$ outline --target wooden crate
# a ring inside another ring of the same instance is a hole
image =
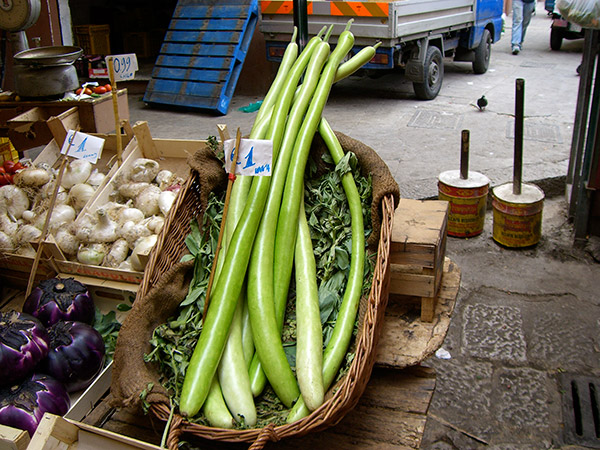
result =
[[[84,55],[102,55],[106,56],[111,54],[110,45],[110,26],[107,24],[101,24],[99,25],[79,25],[74,27],[74,32],[76,44],[83,49]]]
[[[30,442],[30,438],[28,432],[23,430],[17,429],[0,424],[0,449],[5,450],[25,450]]]
[[[448,214],[448,202],[436,200],[425,200],[401,199],[394,215],[390,260],[391,264],[390,279],[390,294],[421,297],[421,320],[428,321],[433,320],[436,296],[440,286],[443,272],[447,232]]]
[[[79,112],[77,107],[70,107],[66,106],[60,107],[48,106],[50,107],[36,106],[9,120],[8,121],[8,137],[16,149],[21,151],[40,146],[47,145],[54,137],[48,123],[51,120],[55,117],[62,123],[65,129],[77,129],[80,125]]]

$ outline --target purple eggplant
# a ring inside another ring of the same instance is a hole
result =
[[[91,324],[94,318],[95,309],[93,301],[86,286],[73,278],[54,278],[41,281],[37,287],[33,290],[26,300],[23,306],[23,311],[36,317],[47,327],[52,325],[60,321],[78,321]]]
[[[30,315],[12,310],[5,312],[0,312],[0,385],[6,385],[20,380],[33,372],[35,366],[46,357],[49,351],[49,337],[46,329],[39,320]]]
[[[63,384],[50,376],[41,374],[35,374],[27,380],[17,384],[0,389],[0,424],[28,431],[32,437],[44,413],[46,412],[62,416],[67,412],[70,406],[70,398]]]
[[[49,374],[64,384],[68,392],[73,392],[86,388],[102,368],[105,352],[105,345],[101,334],[91,326],[81,322],[71,321],[57,322],[48,328],[48,332],[50,339],[50,350],[46,359],[40,363],[39,371]]]

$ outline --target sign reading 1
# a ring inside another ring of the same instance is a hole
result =
[[[100,158],[105,140],[101,138],[72,130],[69,130],[66,138],[61,149],[61,153],[79,159],[83,159],[88,161],[93,164]]]
[[[131,80],[135,77],[135,73],[138,69],[138,64],[135,52],[130,54],[114,55],[110,55],[106,57],[107,67],[109,59],[112,59],[113,63],[114,77],[115,77],[114,81],[118,82],[119,81]]]
[[[235,174],[239,175],[256,176],[271,176],[272,154],[273,148],[271,140],[242,139],[240,142],[240,147],[235,170]],[[224,141],[225,165],[227,172],[231,173],[231,167],[234,157],[235,138]]]

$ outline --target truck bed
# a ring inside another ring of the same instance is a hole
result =
[[[308,36],[316,35],[322,27],[334,24],[333,36],[337,36],[342,32],[350,18],[355,19],[351,28],[357,45],[369,45],[378,40],[382,41],[384,47],[420,38],[428,35],[445,32],[472,26],[475,20],[475,0],[403,0],[399,1],[372,1],[356,2],[334,1],[308,1]],[[289,41],[293,28],[293,1],[269,1],[261,0],[260,30],[268,41]]]

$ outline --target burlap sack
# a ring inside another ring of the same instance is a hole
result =
[[[160,403],[169,404],[168,394],[160,384],[157,368],[144,362],[144,355],[151,351],[149,342],[154,329],[175,313],[178,305],[186,296],[192,273],[193,262],[177,264],[165,272],[157,284],[151,288],[145,296],[138,296],[119,333],[114,359],[111,389],[114,407],[138,406],[142,403],[141,392],[147,392],[145,400],[150,403]],[[335,132],[345,152],[352,151],[357,155],[363,175],[371,174],[373,182],[373,199],[371,207],[373,231],[367,241],[370,246],[377,245],[381,223],[381,201],[384,196],[391,194],[394,198],[394,204],[398,204],[400,194],[398,186],[385,163],[373,149],[341,133]],[[214,189],[223,189],[226,176],[221,164],[211,152],[204,150],[196,153],[189,161],[191,169],[199,174],[201,190],[200,194],[205,206],[208,194]],[[317,135],[314,140],[310,156],[317,162],[322,159],[318,155],[327,150],[321,138]],[[166,228],[162,233],[169,233]],[[178,236],[183,240],[186,236]]]

